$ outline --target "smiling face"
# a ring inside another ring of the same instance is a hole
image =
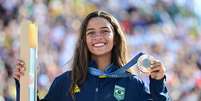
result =
[[[105,18],[99,17],[95,17],[91,19],[90,19],[87,26],[86,33],[86,41],[88,49],[90,52],[92,56],[98,56],[107,55],[111,55],[111,53],[113,46],[114,34],[112,26]]]
[[[126,47],[125,36],[116,18],[115,18],[110,14],[104,11],[94,11],[86,16],[82,23],[80,27],[80,33],[78,39],[73,60],[72,69],[72,80],[70,92],[73,97],[74,95],[74,89],[77,85],[81,85],[87,80],[88,70],[88,64],[91,60],[101,56],[102,55],[107,56],[111,56],[107,58],[111,58],[111,63],[112,63],[120,68],[123,64],[127,63],[126,58],[126,52],[127,48]]]

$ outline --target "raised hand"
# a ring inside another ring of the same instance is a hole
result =
[[[24,75],[25,71],[25,62],[19,59],[18,58],[16,65],[16,66],[13,77],[18,80],[20,80],[20,77]]]
[[[151,78],[154,79],[158,80],[162,79],[165,75],[165,68],[163,64],[158,60],[154,59],[151,64],[150,73]]]

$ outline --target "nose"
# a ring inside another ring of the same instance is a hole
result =
[[[97,32],[94,34],[96,38],[96,36],[101,36],[103,35],[99,32]]]
[[[99,32],[98,32],[94,33],[94,34],[92,38],[92,40],[96,41],[101,40],[103,39],[103,35]]]
[[[93,34],[92,37],[95,38],[99,38],[103,36],[100,32],[97,32]]]

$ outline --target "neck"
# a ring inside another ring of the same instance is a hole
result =
[[[98,67],[101,71],[104,71],[105,67],[109,65],[110,63],[111,65],[111,55],[104,55],[102,56],[92,56],[92,60],[93,58],[96,62]]]

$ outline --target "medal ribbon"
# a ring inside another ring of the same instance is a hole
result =
[[[101,70],[94,67],[89,67],[88,71],[91,75],[98,76],[101,78],[106,78],[104,77],[113,78],[124,78],[130,76],[130,75],[127,71],[128,69],[134,65],[134,67],[138,67],[137,66],[136,64],[140,56],[142,56],[144,53],[141,52],[139,53],[128,62],[128,63],[121,67],[121,68],[116,66],[117,67],[115,68],[120,68],[112,72],[107,71],[109,67],[110,68],[115,66],[115,65],[111,64],[106,67],[105,71],[101,71]]]

